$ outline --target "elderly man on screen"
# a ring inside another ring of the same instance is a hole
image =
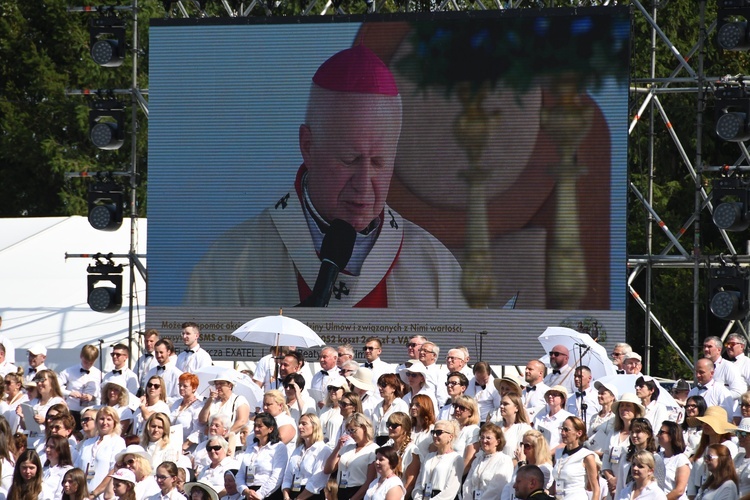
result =
[[[321,264],[320,251],[323,239],[335,219],[344,220],[357,231],[351,259],[334,284],[329,307],[436,307],[466,306],[460,291],[461,269],[454,257],[436,238],[401,216],[385,204],[392,177],[402,122],[401,99],[393,76],[385,64],[368,48],[359,45],[337,53],[322,64],[313,77],[305,122],[299,129],[299,146],[303,162],[297,173],[294,187],[259,215],[223,235],[194,269],[186,296],[187,304],[209,306],[263,306],[296,305],[311,295]]]

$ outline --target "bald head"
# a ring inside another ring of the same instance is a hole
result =
[[[557,345],[549,352],[550,360],[550,364],[552,368],[559,369],[564,366],[568,364],[569,356],[569,350],[563,345]]]

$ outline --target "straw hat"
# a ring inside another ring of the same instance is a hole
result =
[[[502,382],[504,381],[514,386],[516,393],[521,394],[522,388],[526,385],[525,381],[522,382],[519,378],[513,374],[508,374],[500,378],[496,378],[492,381],[497,391],[500,392],[500,387]]]
[[[369,391],[374,389],[375,387],[372,383],[372,374],[371,370],[367,368],[361,367],[354,374],[347,378],[350,385],[361,390]]]
[[[197,487],[204,490],[208,493],[211,500],[219,500],[218,494],[212,486],[204,480],[198,481],[185,483],[184,487],[185,493],[191,496],[192,489]]]
[[[556,392],[561,393],[563,397],[563,401],[567,401],[568,397],[567,389],[563,386],[561,385],[557,385],[550,387],[545,393],[545,398],[547,398],[548,394],[551,392]]]
[[[619,416],[619,405],[621,402],[625,402],[634,404],[636,408],[636,418],[645,416],[645,408],[642,404],[640,399],[635,394],[631,393],[624,393],[620,398],[620,399],[613,403],[612,408],[613,413],[617,416]]]
[[[709,406],[703,417],[692,417],[688,418],[688,425],[693,427],[699,425],[699,422],[709,425],[718,435],[730,433],[739,429],[733,424],[729,423],[727,412],[723,407],[717,406]]]

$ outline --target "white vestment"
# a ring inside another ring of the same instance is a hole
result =
[[[189,305],[237,307],[295,305],[300,302],[299,277],[312,290],[322,264],[307,224],[305,212],[296,191],[292,189],[273,206],[221,236],[193,270],[184,302]],[[423,229],[403,218],[390,207],[384,206],[380,232],[357,277],[342,271],[334,288],[329,307],[353,307],[366,297],[385,279],[387,294],[387,307],[413,308],[466,307],[460,288],[461,269],[455,258],[438,240]]]

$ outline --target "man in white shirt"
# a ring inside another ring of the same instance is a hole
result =
[[[313,376],[310,388],[316,392],[311,393],[316,400],[319,408],[323,407],[328,384],[329,380],[335,377],[340,377],[337,366],[338,355],[337,350],[329,346],[322,348],[319,357],[320,370]],[[314,396],[318,393],[321,397],[317,398]]]
[[[559,428],[565,419],[573,415],[569,412],[562,408],[568,397],[566,387],[559,385],[550,388],[545,394],[545,398],[547,402],[547,407],[536,415],[533,421],[534,427],[542,433],[549,444],[550,451],[552,454],[561,443]]]
[[[631,375],[642,375],[642,359],[641,355],[635,352],[631,352],[624,355],[623,358],[622,366],[626,374]]]
[[[730,421],[734,413],[735,402],[729,390],[721,383],[714,378],[714,366],[712,361],[707,358],[702,358],[697,361],[695,365],[695,376],[697,383],[691,390],[688,395],[688,399],[693,396],[698,395],[702,396],[708,406],[720,406],[726,409]]]
[[[579,418],[583,418],[582,404],[586,404],[586,417],[585,422],[588,426],[590,420],[602,409],[598,402],[598,391],[591,385],[592,375],[588,366],[581,366],[575,369],[574,378],[576,391],[568,397],[566,410]]]
[[[151,369],[157,366],[158,364],[154,355],[154,350],[156,342],[160,339],[159,332],[155,329],[149,329],[143,334],[145,351],[138,359],[134,368],[134,372],[139,376],[138,382],[139,388],[144,388],[147,380],[147,375]],[[139,394],[140,390],[136,393]]]
[[[355,356],[354,348],[350,344],[346,343],[338,346],[337,351],[337,366],[340,370],[347,361],[353,361]],[[340,375],[344,376],[343,374]]]
[[[176,367],[169,357],[174,351],[174,347],[171,341],[167,339],[159,339],[155,345],[154,354],[158,364],[148,372],[146,380],[153,376],[160,376],[164,381],[167,394],[167,399],[170,404],[179,397],[179,377],[183,372]]]
[[[480,421],[484,422],[489,414],[490,414],[500,407],[501,398],[494,384],[490,366],[487,362],[481,361],[475,364],[473,368],[473,376],[470,380],[464,395],[474,397],[480,410]]]
[[[382,352],[382,344],[379,338],[375,337],[368,337],[365,342],[364,352],[365,362],[361,365],[372,372],[372,384],[377,385],[378,378],[385,373],[393,373],[394,369],[392,365],[381,360],[380,355]]]
[[[84,408],[98,404],[101,391],[100,382],[102,378],[101,370],[93,366],[99,355],[99,349],[93,345],[84,345],[80,353],[80,363],[66,369],[58,374],[58,380],[61,390],[72,415],[80,420],[80,413]]]
[[[445,386],[445,381],[442,379],[439,367],[436,362],[439,356],[440,347],[429,340],[421,345],[419,356],[419,361],[426,367],[427,371],[425,378],[426,385],[435,395],[435,399],[438,403],[438,408],[447,402],[448,398],[447,390]]]
[[[120,343],[113,346],[112,351],[110,354],[115,368],[103,376],[102,383],[102,387],[106,386],[109,380],[117,376],[121,383],[124,383],[129,392],[136,394],[139,387],[139,381],[137,376],[133,371],[128,368],[129,350],[127,345]]]
[[[544,395],[549,388],[544,382],[547,368],[540,360],[530,360],[525,367],[525,371],[524,378],[527,384],[522,393],[522,399],[530,420],[532,420],[537,413],[544,408],[546,403]]]
[[[47,349],[41,344],[37,343],[30,346],[27,350],[29,366],[24,376],[25,382],[32,382],[38,372],[48,369],[45,364],[45,362],[47,355]]]
[[[207,366],[212,366],[212,359],[208,352],[201,348],[198,342],[200,335],[199,326],[193,322],[186,322],[182,324],[182,338],[186,348],[177,357],[176,367],[183,372],[190,373],[195,373],[200,369]]]
[[[396,373],[400,373],[405,370],[410,362],[419,360],[419,356],[421,348],[424,343],[428,341],[428,339],[421,335],[416,335],[410,339],[407,345],[407,354],[408,358],[406,362],[399,364],[397,368]]]
[[[446,358],[445,367],[443,371],[443,379],[447,379],[447,374],[453,372],[459,372],[465,375],[469,380],[473,375],[473,371],[468,365],[469,358],[468,351],[461,347],[457,347],[448,351]],[[442,380],[443,384],[446,380]]]
[[[718,337],[712,336],[705,339],[703,343],[703,350],[705,357],[711,360],[714,365],[714,379],[718,382],[726,386],[734,399],[738,400],[743,393],[747,391],[748,386],[737,369],[732,363],[721,356],[722,342]]]
[[[575,392],[574,381],[574,376],[572,367],[568,365],[569,359],[569,351],[564,345],[556,345],[549,353],[550,364],[551,368],[544,379],[544,383],[551,387],[558,385],[564,386],[569,394]]]
[[[632,351],[632,347],[626,343],[616,343],[611,354],[611,359],[616,369],[616,374],[625,374],[625,370],[623,365],[624,357]]]
[[[4,344],[0,342],[0,376],[5,377],[8,373],[17,373],[17,368],[14,364],[9,362],[6,358],[6,348]]]
[[[272,346],[269,350],[269,354],[261,358],[256,364],[256,368],[252,378],[254,382],[266,392],[275,389],[281,389],[280,380],[275,378],[277,369],[276,362],[280,363],[284,356],[288,352],[288,348],[283,346]]]
[[[733,362],[737,370],[748,385],[750,385],[750,359],[744,354],[746,346],[746,340],[744,336],[736,333],[731,333],[726,339],[724,344],[728,356]]]

